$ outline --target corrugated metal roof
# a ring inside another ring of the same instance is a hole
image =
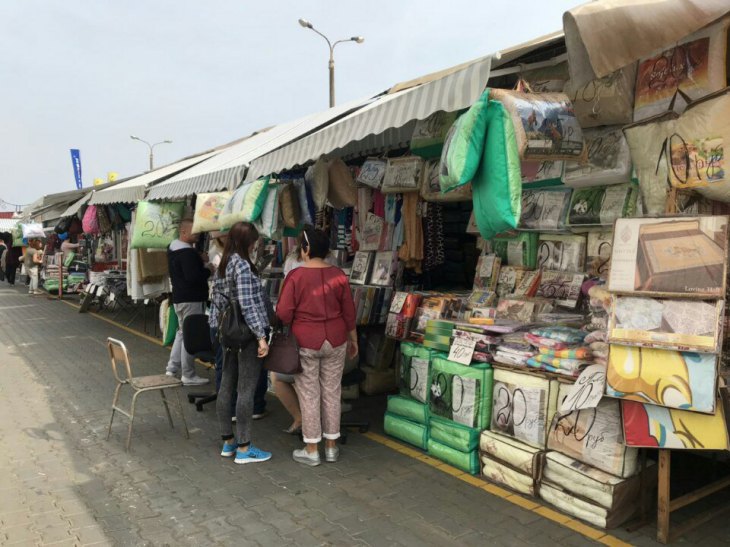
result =
[[[69,217],[75,215],[79,212],[82,207],[88,203],[92,196],[91,191],[83,197],[72,204],[61,214],[61,218]]]
[[[297,120],[272,127],[266,132],[257,134],[237,145],[231,147],[217,156],[206,161],[152,188],[147,195],[147,199],[176,199],[203,192],[209,192],[234,188],[243,180],[243,176],[250,162],[259,157],[316,130],[335,119],[367,104],[373,100],[369,98],[354,101],[314,114],[306,116]]]

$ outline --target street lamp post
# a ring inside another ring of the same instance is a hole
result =
[[[325,39],[328,45],[330,54],[328,68],[329,66],[329,105],[331,109],[335,104],[335,72],[334,49],[338,44],[346,42],[354,42],[361,45],[365,39],[361,36],[357,36],[337,41],[333,43],[330,41],[328,37],[313,27],[312,23],[305,19],[299,18],[299,24],[304,28],[310,29]]]
[[[162,141],[152,144],[134,135],[130,135],[131,139],[139,141],[147,145],[149,149],[149,171],[152,171],[154,168],[154,147],[160,144],[170,144],[173,142],[170,140],[166,140]]]

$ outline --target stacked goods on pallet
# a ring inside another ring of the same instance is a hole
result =
[[[488,427],[491,415],[492,382],[493,372],[490,365],[483,363],[472,363],[471,367],[450,361],[444,356],[436,356],[433,360],[431,374],[429,410],[430,410],[430,437],[428,443],[429,454],[468,473],[477,474],[479,470],[478,440],[479,432]]]
[[[490,431],[484,431],[481,435],[479,445],[483,476],[491,481],[508,487],[520,493],[532,496],[536,496],[536,485],[539,478],[541,467],[541,461],[544,451],[521,442],[507,436]]]

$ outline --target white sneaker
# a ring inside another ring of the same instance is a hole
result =
[[[209,379],[200,377],[196,375],[197,376],[188,377],[182,376],[181,380],[184,386],[191,386],[204,385],[209,383]]]
[[[339,447],[329,448],[325,447],[325,461],[331,463],[337,462],[339,458],[340,451]]]
[[[317,451],[310,453],[304,448],[293,451],[292,455],[295,462],[310,466],[316,466],[320,465],[321,461],[319,451]]]
[[[176,377],[176,373],[172,371],[166,371],[166,376],[171,377]]]

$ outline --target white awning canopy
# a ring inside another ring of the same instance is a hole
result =
[[[369,103],[372,99],[368,98],[350,102],[294,121],[278,125],[256,134],[212,158],[152,188],[147,195],[147,199],[176,199],[204,192],[211,192],[234,188],[243,180],[246,169],[253,160],[316,130],[338,118]]]
[[[354,141],[361,141],[370,136],[380,135],[388,130],[401,128],[412,121],[424,119],[438,111],[456,111],[470,106],[479,96],[486,86],[489,76],[492,58],[488,56],[466,64],[440,78],[432,79],[424,82],[414,81],[413,87],[404,88],[396,86],[395,91],[378,97],[375,101],[313,134],[258,159],[252,162],[245,180],[253,180],[257,177],[303,165],[310,161],[344,147]],[[394,139],[402,139],[403,135],[395,134]]]
[[[563,22],[571,78],[577,86],[608,75],[623,67],[651,54],[655,50],[667,46],[711,23],[730,11],[730,0],[613,0],[596,0],[565,12]]]
[[[89,204],[94,205],[105,205],[119,203],[135,203],[143,199],[149,186],[164,180],[209,158],[219,153],[221,150],[214,150],[193,156],[159,168],[139,176],[133,177],[110,188],[93,192]]]
[[[20,220],[21,219],[15,218],[6,219],[4,218],[0,218],[0,232],[10,232],[13,230]]]
[[[88,192],[85,196],[73,203],[61,214],[61,218],[69,217],[75,215],[80,211],[82,207],[88,203],[92,196],[92,192]]]

